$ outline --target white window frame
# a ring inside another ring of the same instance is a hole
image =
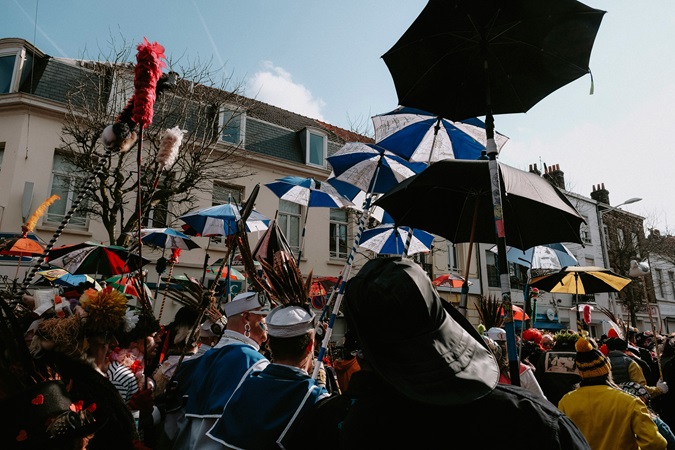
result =
[[[229,106],[222,106],[219,112],[219,128],[220,132],[219,141],[231,145],[245,147],[246,125],[246,112],[241,107]],[[238,125],[239,133],[238,139],[229,140],[224,138],[223,133],[230,128],[228,126],[229,121],[234,121],[235,124],[238,119],[239,123]]]
[[[349,211],[345,209],[331,208],[330,210],[329,233],[329,255],[331,259],[340,259],[344,260],[348,257],[349,251],[349,238],[348,234],[349,226]],[[337,213],[344,214],[344,218],[336,217]],[[343,238],[342,246],[341,243],[341,238]]]
[[[301,137],[302,145],[305,152],[305,164],[310,166],[326,168],[327,149],[328,139],[328,135],[324,132],[314,128],[308,127],[302,130]],[[322,154],[320,158],[321,160],[319,163],[311,161],[311,149],[312,151],[311,140],[312,136],[318,137],[322,139]]]
[[[0,93],[15,93],[19,91],[23,70],[26,63],[31,55],[28,55],[25,48],[21,47],[10,47],[8,48],[0,49],[0,58],[14,56],[14,61],[12,73],[7,92],[0,91]]]
[[[296,256],[299,254],[301,242],[301,238],[303,225],[302,221],[303,215],[303,206],[295,203],[284,200],[279,200],[278,218],[277,222],[287,240],[291,249]],[[298,226],[297,233],[292,230],[293,224],[297,220]]]
[[[580,228],[580,236],[584,244],[592,244],[592,239],[589,225],[588,224],[588,217],[582,215],[584,222],[581,223]]]
[[[44,223],[49,224],[60,224],[63,220],[65,216],[71,208],[79,193],[78,182],[85,178],[81,171],[74,169],[75,166],[63,160],[64,165],[73,166],[73,170],[62,169],[55,167],[58,158],[65,158],[60,153],[54,153],[50,185],[50,195],[54,193],[54,182],[56,177],[62,177],[68,181],[68,186],[66,198],[62,195],[58,202],[65,202],[64,214],[49,212],[54,210],[56,205],[51,205],[44,217]],[[72,217],[69,223],[72,228],[88,229],[89,223],[89,219],[87,215],[77,211]]]
[[[456,244],[450,241],[447,241],[448,266],[448,270],[452,271],[456,271],[459,269],[458,262],[457,248]]]

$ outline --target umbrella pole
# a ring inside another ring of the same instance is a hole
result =
[[[655,344],[655,353],[659,370],[660,379],[663,380],[663,376],[661,364],[661,357],[657,339],[656,327],[653,316],[646,287],[645,277],[643,275],[642,280],[643,292],[645,297],[646,305],[647,303],[648,314]]]
[[[298,254],[297,263],[298,267],[300,267],[301,259],[302,254],[304,246],[306,229],[306,224],[309,208],[309,202],[308,205],[304,207],[305,209],[303,216],[304,216],[303,221],[303,227],[301,237],[300,245]]]
[[[581,333],[583,329],[581,318],[579,313],[578,282],[578,275],[575,271],[574,277],[575,275],[575,307],[576,311],[577,333]]]
[[[478,215],[478,200],[477,202],[474,211],[472,223],[472,227],[469,242],[466,264],[464,270],[464,281],[461,289],[459,309],[463,316],[466,317],[467,313],[469,282],[469,271],[473,248],[474,245],[475,233]]]
[[[513,385],[520,386],[519,368],[520,369],[516,345],[515,324],[514,326],[510,289],[510,282],[506,252],[506,239],[502,203],[500,172],[497,160],[497,149],[494,137],[494,119],[491,112],[489,90],[487,96],[488,112],[486,116],[486,129],[487,143],[486,148],[489,159],[488,163],[491,182],[493,208],[498,254],[498,261],[502,301],[504,312],[504,321],[503,325],[506,332],[510,380]]]

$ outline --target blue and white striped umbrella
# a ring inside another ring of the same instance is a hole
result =
[[[421,172],[428,166],[421,162],[410,162],[380,146],[358,142],[349,142],[326,160],[331,164],[336,179],[350,184],[367,193],[384,193],[405,179]]]
[[[484,122],[476,118],[455,122],[440,118],[433,114],[419,109],[404,107],[400,107],[392,111],[372,117],[375,133],[375,141],[379,145],[409,161],[420,161],[430,163],[445,159],[462,159],[475,160],[479,158],[487,143],[485,127]],[[495,132],[495,140],[498,152],[509,138]]]
[[[353,205],[352,203],[336,191],[335,188],[328,183],[321,182],[312,178],[305,178],[294,176],[286,176],[266,185],[278,198],[309,207],[316,207],[339,208]]]
[[[185,215],[178,217],[201,236],[226,236],[236,232],[237,222],[241,217],[238,207],[235,204],[227,203],[226,204],[218,205],[185,214]]]
[[[363,232],[359,246],[371,250],[376,253],[380,254],[403,255],[404,251],[409,235],[410,231],[409,227],[397,227],[392,224],[383,224],[374,228],[366,230]],[[417,229],[413,231],[412,237],[406,255],[411,256],[418,253],[429,253],[434,237],[432,234]]]
[[[198,244],[192,240],[190,236],[170,228],[146,228],[141,230],[141,239],[143,243],[166,249],[173,249],[190,250],[196,248],[200,248]]]
[[[213,206],[202,210],[191,212],[179,217],[183,221],[190,227],[188,233],[203,236],[229,236],[237,231],[238,221],[241,217],[241,208],[231,202],[226,204]],[[253,209],[245,224],[247,232],[266,230],[270,222],[269,218]]]

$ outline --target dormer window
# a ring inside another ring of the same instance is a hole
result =
[[[18,92],[21,85],[27,78],[30,75],[33,63],[33,56],[23,48],[11,47],[13,48],[0,48],[0,94],[7,93],[13,93]]]
[[[327,135],[319,130],[310,128],[305,128],[301,133],[301,141],[303,148],[305,151],[305,161],[307,165],[317,166],[324,168],[326,167],[327,146]]]
[[[219,124],[221,129],[221,141],[229,143],[238,146],[244,146],[245,126],[245,116],[244,112],[236,108],[222,107],[220,114],[220,120]]]

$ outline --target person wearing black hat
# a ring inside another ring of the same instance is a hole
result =
[[[498,364],[475,329],[455,308],[441,299],[426,273],[414,261],[394,257],[369,260],[346,285],[344,309],[350,331],[354,331],[363,357],[362,370],[353,374],[347,392],[320,402],[299,421],[288,449],[314,448],[320,439],[322,449],[419,448],[434,448],[444,441],[453,448],[584,449],[590,449],[577,427],[553,405],[520,387],[498,384],[499,372]],[[527,440],[513,430],[522,430],[522,424],[528,424]]]
[[[666,439],[660,434],[644,402],[622,390],[612,381],[610,360],[599,350],[594,342],[584,337],[580,337],[575,344],[576,352],[575,364],[581,378],[580,387],[564,395],[557,406],[580,428],[593,450],[635,449],[648,450],[666,449]]]
[[[636,382],[646,388],[651,398],[655,398],[668,392],[669,387],[664,381],[660,380],[656,381],[656,386],[649,386],[642,368],[636,360],[627,353],[627,341],[618,337],[608,338],[606,344],[608,351],[608,356],[612,365],[612,377],[615,383],[619,384],[630,381]]]

